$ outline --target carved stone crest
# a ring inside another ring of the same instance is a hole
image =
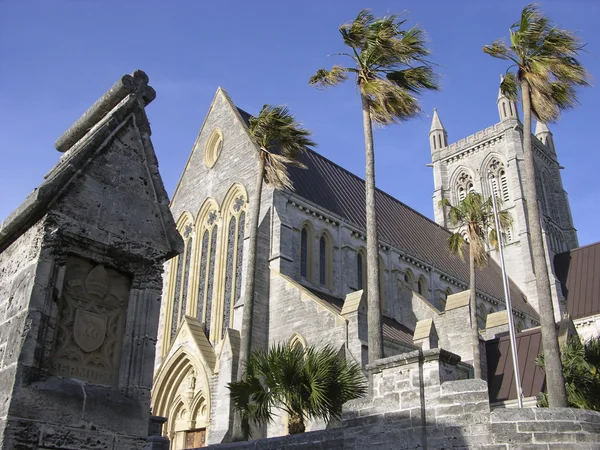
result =
[[[62,295],[58,302],[58,316],[50,372],[56,375],[84,380],[100,384],[117,384],[130,287],[130,280],[128,276],[117,271],[73,256],[67,259]]]
[[[104,342],[106,333],[107,317],[79,309],[76,309],[75,316],[73,334],[74,340],[81,349],[88,353],[97,350],[102,344]]]

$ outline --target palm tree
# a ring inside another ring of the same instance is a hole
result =
[[[442,199],[439,204],[441,208],[448,208],[449,223],[452,228],[456,227],[457,231],[448,237],[448,247],[451,252],[463,258],[463,254],[466,244],[469,243],[470,289],[470,322],[472,333],[473,363],[475,378],[481,378],[481,364],[478,327],[477,319],[476,282],[476,266],[482,267],[487,261],[486,243],[495,248],[498,246],[497,232],[494,227],[494,214],[492,197],[484,201],[481,195],[470,191],[465,198],[454,207],[448,199]],[[499,211],[499,220],[501,232],[509,229],[512,223],[512,218],[507,211]]]
[[[268,351],[252,352],[245,367],[245,376],[243,380],[227,384],[234,408],[241,415],[243,432],[246,439],[250,438],[251,424],[263,425],[273,420],[273,408],[278,408],[289,414],[288,429],[290,434],[305,432],[306,419],[320,418],[328,421],[341,418],[342,406],[345,402],[364,396],[366,389],[364,376],[358,364],[348,362],[345,357],[329,346],[319,349],[312,347],[305,349],[301,346],[275,345]]]
[[[563,365],[563,373],[566,383],[569,406],[576,408],[600,411],[600,337],[596,337],[582,344],[578,336],[574,336],[567,343],[562,346],[561,357]],[[548,396],[544,393],[540,393],[537,407],[548,407]],[[536,359],[536,365],[545,368],[545,359],[543,354]]]
[[[256,255],[261,198],[263,181],[277,189],[293,189],[287,170],[287,166],[305,167],[298,159],[301,153],[316,145],[309,137],[311,133],[300,125],[286,107],[278,106],[264,105],[258,116],[250,118],[249,127],[249,133],[257,149],[259,162],[255,188],[256,196],[255,205],[250,214],[249,245],[246,262],[246,283],[243,295],[244,303],[242,322],[240,350],[238,370],[238,380],[242,376],[244,364],[250,354],[255,277]]]
[[[351,53],[337,53],[351,59],[351,65],[347,67],[335,65],[330,70],[319,69],[308,83],[320,87],[335,86],[346,80],[350,73],[355,79],[361,96],[366,158],[366,215],[367,259],[368,323],[368,361],[372,362],[383,356],[379,283],[378,244],[375,197],[375,172],[372,124],[386,125],[407,120],[419,114],[420,110],[415,94],[427,89],[438,89],[436,77],[426,59],[429,52],[425,45],[423,30],[417,27],[404,30],[400,27],[406,22],[393,15],[377,18],[367,10],[362,10],[354,21],[343,25],[339,28],[344,44],[350,48]]]
[[[567,399],[561,365],[549,276],[544,252],[536,187],[536,175],[532,145],[531,114],[544,123],[556,121],[562,111],[573,107],[578,103],[574,87],[588,85],[589,76],[577,59],[583,46],[579,39],[569,31],[559,29],[532,4],[523,9],[520,20],[510,27],[510,47],[500,39],[483,48],[484,52],[496,58],[511,61],[517,73],[508,71],[500,87],[507,97],[517,99],[520,90],[523,113],[523,144],[525,175],[524,180],[527,217],[530,234],[543,343],[546,354],[546,371],[549,400],[552,407],[567,407]]]

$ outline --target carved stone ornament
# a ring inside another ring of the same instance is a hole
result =
[[[93,383],[113,385],[117,384],[130,287],[129,277],[115,270],[75,257],[69,257],[67,261],[62,295],[58,303],[58,319],[50,372],[56,375],[88,381]]]

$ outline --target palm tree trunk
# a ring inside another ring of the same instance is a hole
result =
[[[306,428],[303,419],[301,415],[297,414],[290,414],[288,421],[288,434],[295,434],[304,433]]]
[[[367,301],[368,311],[368,360],[370,364],[383,357],[380,296],[379,288],[378,239],[376,216],[375,189],[375,171],[372,126],[370,114],[370,107],[365,96],[361,94],[363,117],[363,123],[365,139],[366,167],[366,177],[365,181],[366,195],[366,224],[367,246],[367,290],[368,296]]]
[[[249,227],[249,246],[246,255],[246,283],[242,298],[244,302],[243,306],[242,323],[240,335],[240,349],[237,372],[237,380],[242,380],[246,363],[250,354],[251,346],[252,324],[253,312],[255,277],[255,271],[257,255],[258,228],[259,224],[262,189],[265,167],[265,159],[261,150],[259,156],[259,162],[255,188],[255,204],[250,208]],[[245,440],[242,431],[240,414],[236,412],[234,416],[233,433],[233,440],[238,441]]]
[[[524,121],[523,134],[523,143],[525,174],[525,194],[527,215],[533,256],[533,262],[538,298],[539,312],[541,324],[542,342],[544,350],[546,381],[550,407],[564,407],[568,406],[556,329],[555,319],[548,272],[543,244],[539,210],[537,199],[534,156],[531,139],[531,108],[530,87],[527,80],[523,79],[521,83]]]
[[[477,316],[476,282],[475,254],[473,246],[469,245],[469,252],[470,276],[470,297],[469,309],[472,334],[473,365],[474,369],[474,376],[477,380],[482,378],[481,369],[481,362]]]

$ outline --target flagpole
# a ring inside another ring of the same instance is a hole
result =
[[[512,356],[515,380],[519,408],[523,408],[523,401],[517,350],[511,301],[508,281],[508,277],[506,273],[504,255],[504,246],[503,239],[500,227],[497,203],[494,188],[492,182],[494,176],[490,169],[488,172],[488,177],[493,204],[494,213],[500,258],[506,306],[508,321],[510,344]]]

